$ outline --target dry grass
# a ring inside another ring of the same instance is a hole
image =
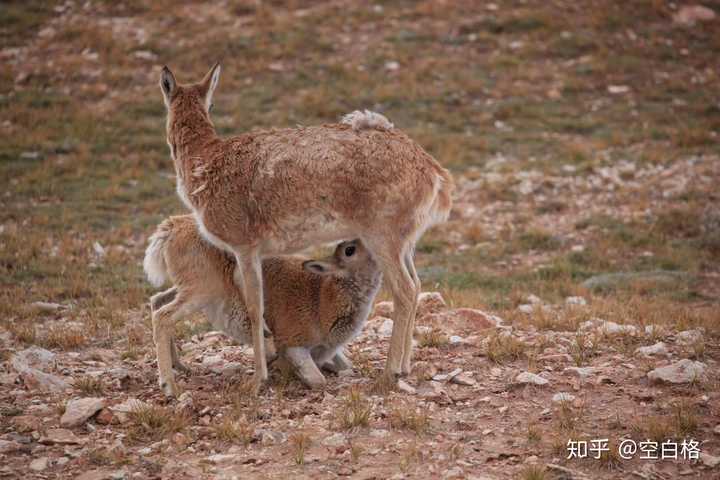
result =
[[[103,395],[104,391],[104,384],[99,377],[88,376],[84,376],[75,380],[74,387],[87,396],[99,396]]]
[[[84,333],[76,329],[57,326],[49,329],[46,335],[41,340],[42,345],[48,348],[54,348],[64,350],[76,350],[84,346],[88,343],[88,339]]]
[[[365,396],[359,388],[351,386],[342,402],[337,408],[334,414],[333,427],[345,430],[368,426],[373,412],[373,405]]]
[[[131,424],[128,431],[128,438],[138,442],[152,440],[159,440],[177,432],[182,432],[189,424],[189,419],[185,413],[177,413],[167,408],[153,405],[144,405],[129,413]]]
[[[520,473],[520,480],[546,480],[549,478],[545,467],[537,465],[527,465]]]
[[[219,423],[213,426],[213,431],[219,440],[230,443],[240,443],[244,445],[249,445],[254,438],[255,430],[254,426],[243,417],[239,419],[225,418]]]
[[[524,356],[527,349],[527,344],[508,334],[494,332],[488,337],[485,352],[486,357],[491,361],[500,364],[513,361],[520,359]]]
[[[448,335],[438,328],[431,328],[430,330],[423,332],[419,335],[418,342],[418,346],[421,348],[440,348],[445,346],[449,344],[449,339]]]
[[[406,403],[402,403],[391,408],[388,415],[388,420],[391,428],[411,431],[418,435],[420,435],[428,432],[430,428],[430,418],[427,413]]]
[[[292,455],[294,462],[298,465],[304,465],[305,461],[305,456],[307,449],[312,445],[312,439],[306,432],[295,432],[289,438],[289,443],[292,449]]]

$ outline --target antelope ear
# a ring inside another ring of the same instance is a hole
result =
[[[162,72],[161,73],[160,84],[166,106],[169,108],[171,100],[177,88],[177,84],[175,78],[173,74],[167,66],[163,66]]]
[[[325,275],[333,273],[336,270],[334,265],[330,263],[321,261],[313,260],[307,260],[302,265],[304,270],[313,273],[320,275]]]
[[[221,66],[219,62],[214,65],[206,75],[201,84],[205,92],[205,106],[207,111],[209,111],[212,104],[212,98],[215,90],[218,84],[221,70]]]

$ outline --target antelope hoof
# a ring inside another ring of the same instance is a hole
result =
[[[301,377],[302,382],[309,388],[313,390],[320,390],[324,388],[326,384],[326,381],[324,377],[321,376],[316,378],[311,378]]]
[[[171,398],[175,398],[179,395],[179,390],[177,385],[174,380],[162,380],[162,378],[159,382],[161,390],[162,390],[166,397]]]

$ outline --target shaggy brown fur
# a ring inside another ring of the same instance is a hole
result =
[[[331,257],[318,261],[296,256],[277,256],[265,258],[262,264],[266,323],[274,333],[274,345],[280,356],[293,366],[303,382],[314,389],[324,385],[325,380],[315,364],[334,370],[349,368],[350,364],[343,354],[343,346],[358,334],[366,320],[381,282],[379,267],[359,240],[340,243]],[[154,312],[170,302],[179,294],[188,298],[184,314],[202,310],[215,329],[223,331],[242,343],[251,343],[251,326],[240,290],[236,286],[232,277],[237,263],[231,255],[212,246],[200,236],[197,225],[192,215],[172,217],[162,222],[151,237],[145,256],[144,267],[149,280],[157,287],[170,282],[173,287],[152,297],[150,309]],[[173,347],[173,366],[179,370],[188,371],[180,362]]]
[[[361,238],[380,265],[394,298],[396,310],[386,372],[389,377],[409,372],[415,305],[420,286],[412,259],[415,243],[426,229],[447,218],[451,205],[452,180],[448,172],[405,134],[395,129],[353,128],[349,125],[337,124],[303,128],[252,132],[224,139],[217,136],[208,113],[221,68],[217,64],[199,84],[180,86],[167,68],[163,69],[160,83],[168,110],[167,139],[175,163],[179,195],[196,216],[203,236],[216,246],[233,254],[237,261],[236,281],[243,289],[249,315],[253,322],[253,342],[256,352],[256,386],[260,386],[267,376],[262,335],[263,315],[261,257],[270,254],[292,252],[313,244],[345,238]],[[185,300],[179,297],[159,311],[153,324],[159,353],[160,382],[167,394],[174,395],[169,358],[169,341],[156,326],[168,322]]]

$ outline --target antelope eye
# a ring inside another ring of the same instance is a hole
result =
[[[355,252],[356,248],[354,245],[350,245],[352,246],[347,246],[345,249],[345,254],[347,257],[351,257]]]
[[[208,109],[208,113],[209,113],[213,110],[214,104],[215,103],[211,103]]]

